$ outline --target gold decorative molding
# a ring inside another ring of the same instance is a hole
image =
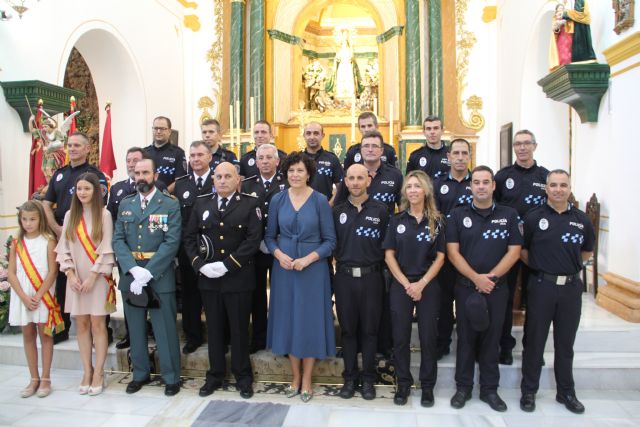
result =
[[[198,32],[201,26],[199,19],[197,15],[186,15],[184,16],[184,20],[183,22],[185,27],[190,29],[195,32]]]
[[[640,62],[636,62],[632,64],[617,71],[610,74],[611,79],[612,78],[638,67],[639,65],[640,67]]]
[[[613,66],[618,64],[625,60],[634,56],[640,54],[640,31],[638,31],[605,49],[603,53],[609,65]]]
[[[471,51],[477,40],[474,33],[466,30],[465,16],[468,6],[469,0],[456,0],[455,5],[456,48],[457,100],[457,107],[459,119],[465,127],[478,131],[484,127],[485,121],[483,116],[480,112],[483,104],[482,99],[475,94],[463,101],[462,97],[466,84],[466,78],[468,73],[469,57]],[[463,109],[463,103],[471,112],[468,121],[465,117]]]
[[[181,4],[184,8],[189,8],[196,9],[198,6],[199,5],[195,2],[191,2],[184,0],[177,0],[177,2]]]
[[[497,6],[493,5],[495,6],[485,6],[483,9],[482,17],[482,21],[485,23],[489,23],[495,20],[497,15]]]
[[[222,95],[221,91],[222,83],[222,70],[223,48],[223,0],[214,0],[214,8],[213,15],[215,16],[214,33],[215,39],[206,55],[207,60],[210,64],[210,68],[212,80],[214,87],[212,93],[214,101],[210,107],[217,106],[215,118],[219,120],[221,111],[221,99]]]
[[[202,111],[203,110],[201,114],[199,119],[199,123],[201,123],[205,121],[205,120],[212,119],[212,116],[210,115],[209,108],[213,107],[215,105],[214,104],[210,97],[206,96],[202,96],[198,101],[198,109],[199,107]]]

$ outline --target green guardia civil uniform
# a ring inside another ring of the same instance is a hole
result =
[[[138,193],[132,194],[121,201],[114,230],[113,246],[122,275],[118,286],[121,291],[129,291],[134,278],[129,271],[136,266],[146,268],[154,278],[148,283],[158,295],[160,300],[160,308],[149,310],[157,347],[162,377],[166,384],[175,384],[179,382],[180,372],[180,358],[179,343],[176,322],[176,309],[174,260],[179,248],[181,236],[181,217],[179,204],[176,199],[157,190],[143,211],[141,205],[141,199]],[[149,377],[150,371],[146,325],[146,309],[132,306],[125,302],[124,307],[129,327],[131,346],[131,357],[133,368],[133,380],[142,381]]]

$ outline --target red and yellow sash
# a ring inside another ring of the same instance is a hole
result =
[[[81,220],[77,227],[76,231],[79,241],[90,260],[94,265],[98,256],[96,252],[96,245],[93,243],[87,230],[84,218],[81,218]],[[106,312],[112,311],[116,309],[116,299],[115,282],[113,279],[112,275],[104,275],[108,285],[108,290],[105,305]]]
[[[37,292],[43,284],[43,279],[34,264],[23,241],[14,240],[17,255],[29,280]],[[48,309],[49,313],[47,322],[44,331],[46,335],[52,336],[54,331],[57,333],[62,332],[65,328],[64,322],[61,315],[60,307],[48,290],[43,296],[42,300]]]

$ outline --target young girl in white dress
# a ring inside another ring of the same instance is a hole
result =
[[[59,307],[54,296],[57,271],[54,249],[56,244],[55,236],[48,226],[42,205],[37,201],[27,201],[18,209],[19,235],[12,243],[10,249],[8,280],[12,288],[9,313],[9,323],[14,326],[22,326],[24,348],[31,379],[29,384],[20,392],[23,398],[29,397],[35,394],[39,397],[47,397],[51,391],[50,373],[53,351],[52,332],[59,332],[64,329]],[[36,340],[39,335],[42,357],[42,377],[38,374],[38,352]]]

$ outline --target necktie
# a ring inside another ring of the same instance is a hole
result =
[[[228,199],[226,197],[221,199],[221,203],[219,209],[219,211],[224,211],[227,205]]]
[[[202,189],[203,185],[203,179],[202,177],[198,177],[197,180],[197,189],[200,190]]]
[[[268,192],[270,188],[270,181],[265,181],[264,184],[265,190]]]
[[[146,209],[148,202],[146,198],[142,198],[141,203],[141,209],[144,211]]]

